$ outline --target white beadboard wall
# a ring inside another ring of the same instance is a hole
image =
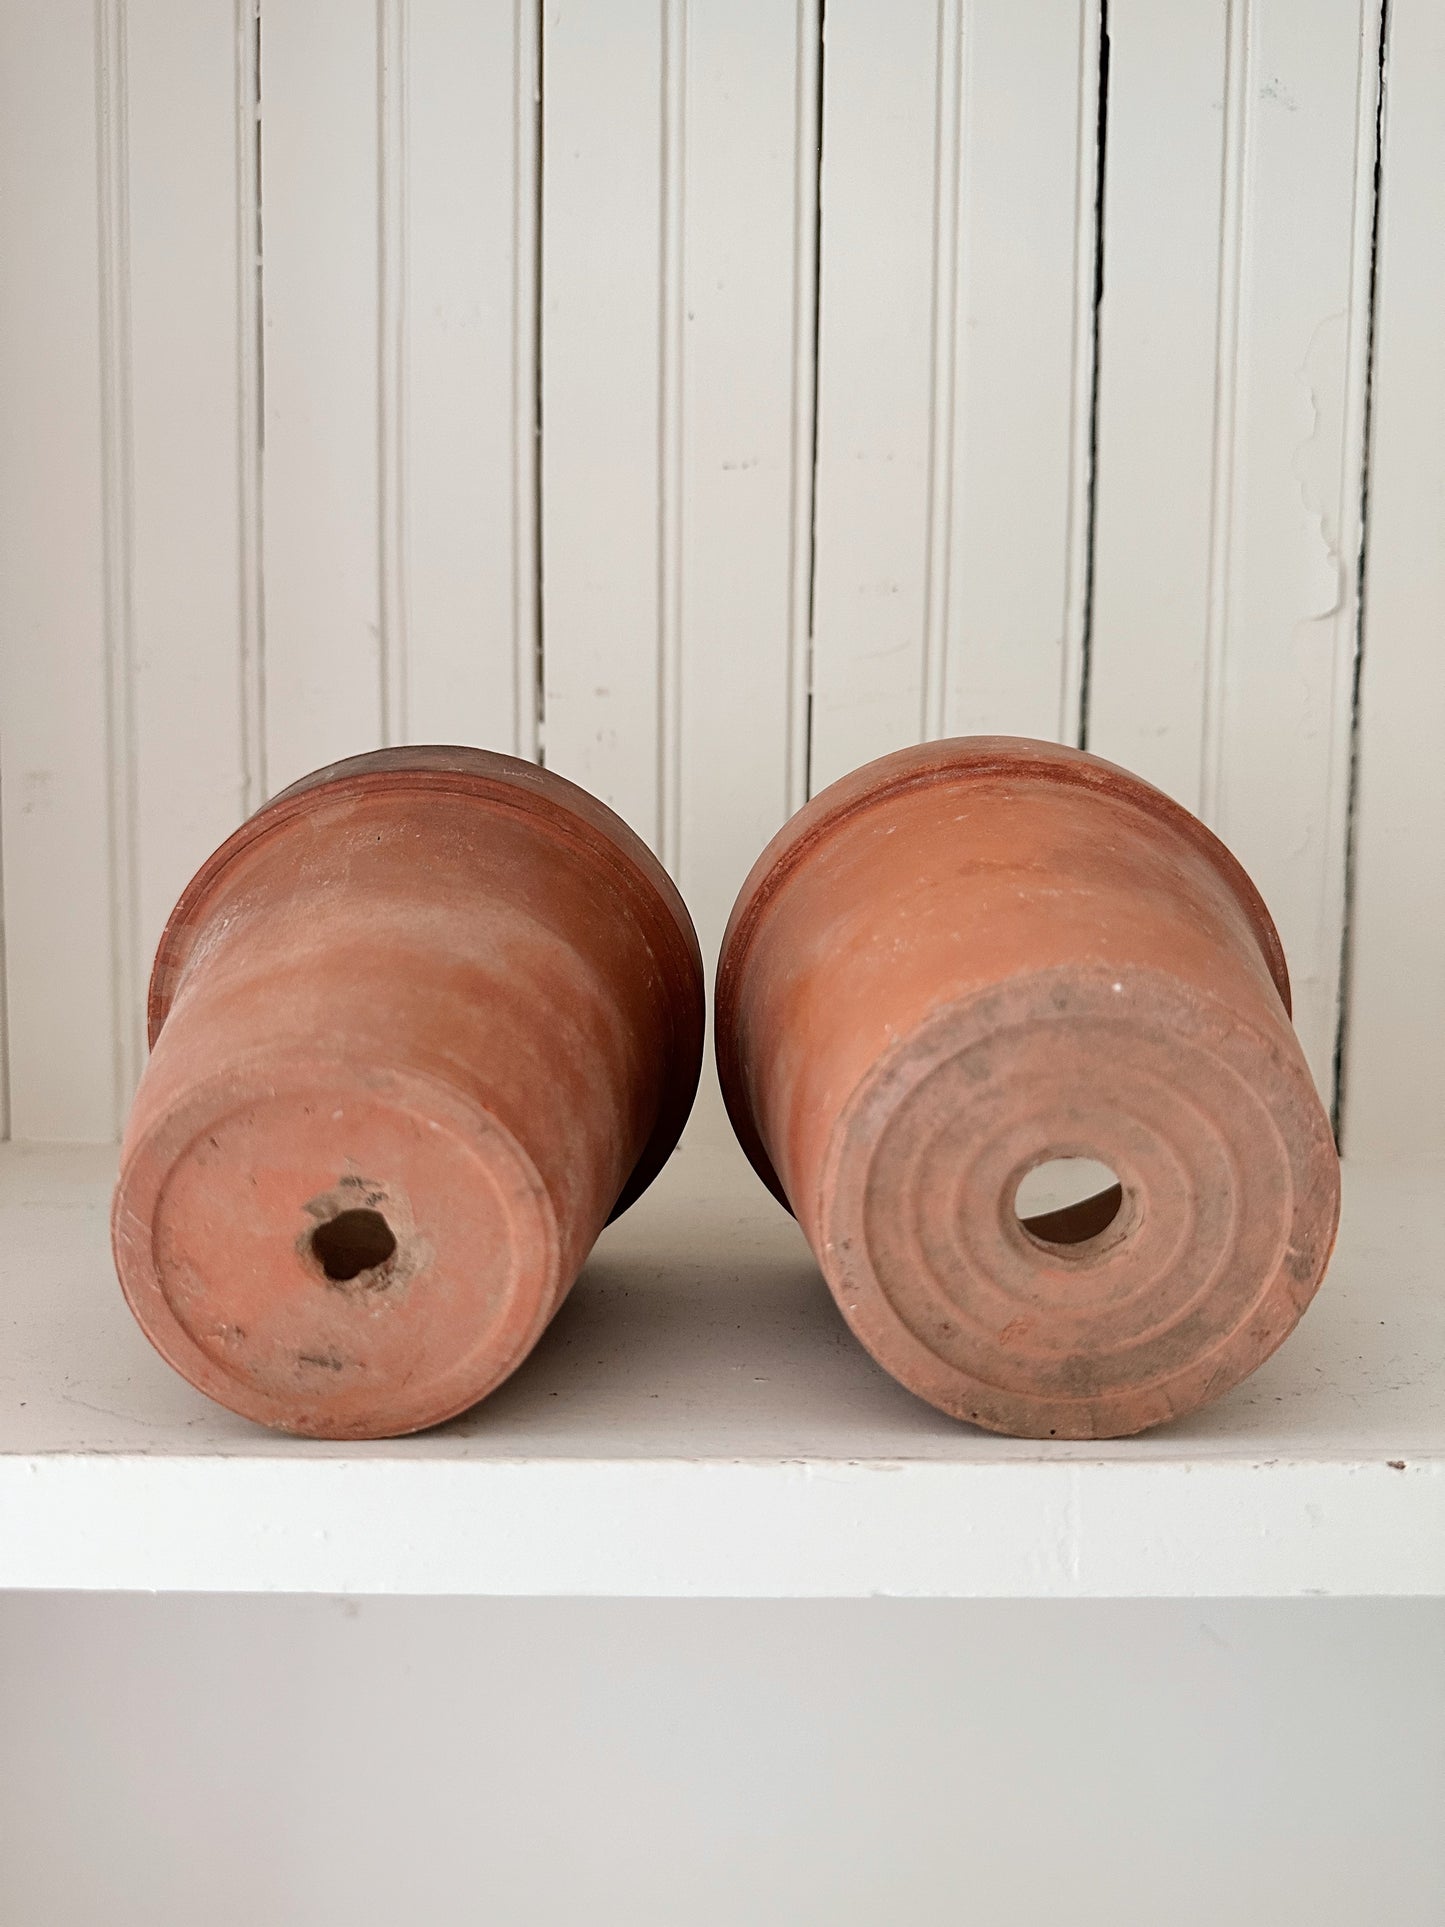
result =
[[[538,757],[604,795],[655,845],[684,887],[709,952],[761,843],[809,793],[860,761],[923,736],[988,729],[1074,740],[1139,769],[1213,822],[1255,874],[1284,931],[1305,1047],[1355,1154],[1445,1148],[1445,872],[1441,872],[1444,581],[1445,35],[1433,0],[899,0],[152,0],[6,0],[0,22],[0,854],[3,871],[3,1124],[15,1137],[92,1139],[115,1132],[143,1057],[142,986],[164,914],[194,865],[264,796],[318,763],[384,742],[466,740]]]

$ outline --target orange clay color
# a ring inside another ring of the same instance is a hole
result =
[[[1340,1170],[1329,1126],[1289,1019],[1289,985],[1278,937],[1258,894],[1234,858],[1194,817],[1138,778],[1083,753],[1022,739],[978,738],[933,743],[883,758],[833,785],[793,818],[759,859],[734,908],[719,968],[716,1023],[720,1075],[733,1124],[759,1175],[796,1214],[848,1323],[872,1356],[909,1389],[950,1415],[1014,1436],[1083,1439],[1131,1434],[1189,1412],[1234,1387],[1287,1337],[1314,1293],[1331,1253],[1338,1220]],[[1019,1185],[1043,1161],[1079,1157],[1108,1165],[1119,1186],[1051,1216],[1021,1216]]]
[[[561,1302],[605,1221],[641,1193],[675,1145],[695,1093],[704,1032],[701,964],[693,928],[676,891],[646,847],[604,806],[568,782],[513,758],[465,749],[402,749],[358,757],[316,773],[267,804],[204,865],[177,905],[159,947],[149,996],[152,1051],[126,1130],[111,1229],[119,1277],[136,1317],[161,1354],[199,1389],[250,1420],[332,1439],[382,1437],[430,1426],[474,1404],[522,1363]]]

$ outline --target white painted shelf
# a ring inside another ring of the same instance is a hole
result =
[[[0,1587],[22,1588],[652,1596],[1256,1596],[1445,1594],[1445,1309],[1438,1216],[1445,1166],[1348,1169],[1342,1242],[1331,1274],[1297,1334],[1255,1377],[1207,1412],[1133,1442],[1051,1446],[993,1438],[935,1415],[878,1371],[846,1332],[795,1228],[753,1179],[709,1106],[653,1192],[611,1231],[538,1352],[509,1384],[466,1418],[416,1439],[342,1447],[271,1436],[210,1404],[162,1365],[131,1322],[110,1268],[106,1221],[113,1151],[0,1146]]]

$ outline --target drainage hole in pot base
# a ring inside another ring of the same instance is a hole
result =
[[[1025,1173],[1015,1193],[1014,1210],[1022,1229],[1039,1244],[1065,1247],[1083,1244],[1104,1232],[1118,1218],[1123,1199],[1121,1183],[1111,1167],[1093,1158],[1047,1158]]]
[[[344,1211],[316,1228],[311,1237],[312,1250],[327,1278],[335,1282],[345,1282],[386,1263],[397,1250],[396,1239],[385,1218],[375,1209],[357,1208]]]

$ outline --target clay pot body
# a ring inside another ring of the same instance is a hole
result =
[[[701,964],[691,921],[660,865],[613,813],[568,782],[509,757],[452,749],[380,751],[318,772],[267,805],[216,853],[187,888],[159,945],[149,999],[152,1050],[126,1130],[112,1224],[118,1275],[138,1320],[167,1360],[204,1392],[243,1415],[287,1430],[337,1438],[388,1436],[434,1424],[472,1405],[521,1363],[560,1304],[604,1222],[645,1188],[676,1142],[695,1092],[704,1033]]]
[[[720,1076],[735,1130],[761,1176],[795,1212],[851,1329],[886,1370],[942,1411],[1015,1436],[1082,1438],[1126,1435],[1192,1410],[1237,1383],[1283,1341],[1313,1294],[1334,1245],[1340,1177],[1330,1129],[1290,1022],[1286,964],[1271,919],[1238,862],[1187,812],[1137,778],[1082,753],[1018,739],[979,738],[929,744],[882,759],[825,790],[782,830],[746,880],[723,943],[715,1015]],[[1096,1158],[1118,1175],[1119,1189],[1049,1218],[1019,1219],[1018,1185],[1045,1159]]]

